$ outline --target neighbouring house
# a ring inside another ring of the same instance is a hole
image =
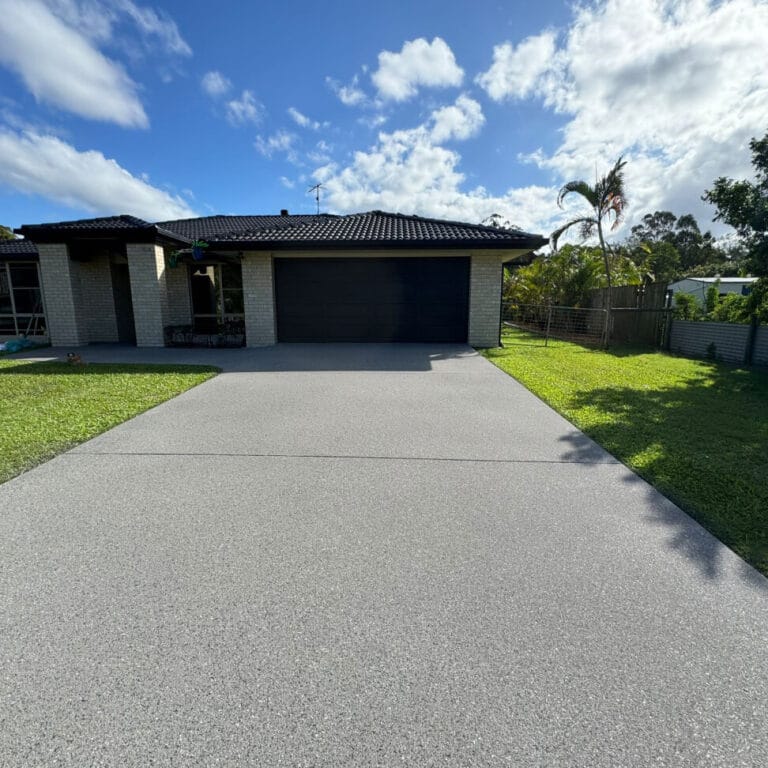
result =
[[[533,250],[546,244],[547,238],[519,231],[377,211],[346,215],[290,215],[284,210],[280,215],[207,217],[152,223],[127,215],[23,226],[15,231],[25,239],[0,243],[0,334],[38,336],[60,347],[102,342],[120,342],[142,346],[192,344],[264,346],[280,342],[463,342],[482,347],[498,344],[503,263],[524,262]]]
[[[741,295],[748,295],[758,278],[752,277],[688,277],[669,284],[667,291],[673,298],[676,293],[684,293],[694,295],[702,305],[705,301],[707,289],[718,282],[718,292],[721,297],[733,293]]]

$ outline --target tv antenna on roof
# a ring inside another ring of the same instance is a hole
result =
[[[315,191],[315,196],[317,207],[317,214],[320,215],[320,190],[326,186],[321,183],[319,183],[307,189],[308,193],[309,192]]]

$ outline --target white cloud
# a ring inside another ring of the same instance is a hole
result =
[[[69,26],[39,0],[0,0],[0,62],[18,73],[37,100],[49,103],[87,118],[116,123],[128,127],[147,127],[148,119],[136,94],[136,85],[118,64],[104,56],[83,34]]]
[[[560,146],[552,153],[538,152],[538,165],[557,172],[564,179],[594,177],[595,169],[604,173],[620,153],[627,153],[627,187],[631,206],[627,223],[649,211],[666,208],[678,214],[692,212],[705,224],[715,211],[699,198],[718,175],[743,176],[751,174],[748,139],[765,134],[768,97],[768,60],[764,36],[768,27],[768,4],[759,0],[708,1],[608,0],[578,9],[558,56],[558,68],[545,74],[534,87],[545,105],[567,117]]]
[[[150,221],[190,217],[196,215],[184,200],[152,185],[128,172],[115,161],[94,150],[82,152],[58,138],[29,132],[20,134],[0,129],[0,181],[21,192],[39,195],[79,209],[85,209],[96,214],[109,214],[122,213],[134,215]]]
[[[282,186],[288,189],[292,189],[296,186],[294,181],[284,176],[280,176],[279,180]]]
[[[285,154],[287,160],[294,164],[298,164],[298,156],[294,146],[297,136],[286,131],[281,130],[269,137],[257,136],[254,146],[261,155],[268,158],[272,158],[274,154]]]
[[[342,164],[326,163],[315,170],[315,177],[326,185],[329,205],[340,212],[375,207],[479,221],[495,211],[527,230],[549,233],[566,214],[555,205],[558,186],[575,177],[590,181],[607,171],[621,153],[627,157],[626,179],[630,206],[625,227],[615,234],[620,238],[643,214],[658,209],[695,214],[702,226],[721,233],[725,228],[709,223],[715,210],[701,200],[701,195],[721,174],[737,178],[752,175],[748,139],[765,134],[768,97],[768,61],[764,37],[768,26],[768,2],[761,0],[599,0],[574,7],[571,26],[556,33],[549,31],[495,49],[493,66],[477,80],[495,100],[532,98],[561,119],[554,147],[521,147],[520,160],[537,164],[552,182],[494,194],[480,186],[472,186],[462,172],[460,153],[439,144],[475,135],[482,125],[482,110],[470,107],[471,97],[461,97],[453,105],[436,110],[422,125],[406,130],[382,132],[374,145]]]
[[[529,96],[539,84],[542,76],[555,66],[555,35],[550,31],[526,39],[516,47],[508,42],[495,46],[493,53],[493,64],[488,71],[477,76],[476,82],[484,88],[493,100],[500,101],[505,98],[523,98]]]
[[[263,107],[256,99],[253,93],[249,90],[243,90],[239,99],[230,100],[227,104],[227,119],[234,125],[241,125],[248,122],[257,124],[261,121],[263,112]]]
[[[310,129],[316,131],[328,125],[327,123],[320,123],[319,121],[313,120],[308,117],[292,106],[287,109],[289,115],[295,123],[301,127]]]
[[[382,51],[379,55],[379,68],[370,76],[381,98],[402,101],[414,97],[418,91],[419,86],[436,87],[461,86],[464,72],[457,64],[450,48],[441,38],[435,37],[430,44],[424,37],[405,42],[400,53]]]
[[[201,86],[204,92],[213,98],[221,97],[231,89],[232,85],[231,81],[221,73],[214,70],[206,73],[201,80]]]
[[[327,203],[332,210],[346,212],[375,208],[475,222],[480,222],[493,213],[498,213],[523,229],[541,227],[543,210],[557,213],[554,203],[557,189],[533,186],[523,189],[511,189],[502,195],[492,195],[480,186],[464,192],[465,177],[459,168],[462,157],[455,151],[439,146],[438,142],[454,139],[466,139],[477,134],[484,122],[480,104],[466,96],[460,96],[453,105],[435,110],[424,124],[408,129],[379,134],[377,143],[367,151],[355,153],[350,164],[343,168],[330,162],[314,170],[314,178],[326,186]]]
[[[75,28],[82,34],[93,41],[100,42],[108,41],[112,36],[112,29],[116,15],[113,9],[108,7],[98,0],[43,0],[50,10],[69,26]]]
[[[432,114],[433,125],[431,133],[431,140],[438,144],[450,139],[463,140],[473,137],[480,131],[485,121],[480,104],[463,94],[456,100],[455,104],[441,108]]]
[[[190,47],[182,37],[175,22],[162,12],[158,12],[151,8],[139,6],[130,0],[112,0],[114,7],[128,16],[134,23],[141,33],[147,37],[154,38],[163,46],[163,50],[178,55],[189,56],[193,53]]]
[[[367,101],[366,94],[358,87],[359,77],[355,75],[349,85],[343,85],[336,80],[330,77],[325,78],[327,84],[345,106],[357,106],[361,105]]]
[[[314,150],[307,153],[307,159],[312,163],[316,165],[321,165],[326,164],[331,161],[331,154],[333,147],[324,140],[321,140],[316,143]]]
[[[357,122],[371,129],[379,128],[387,122],[388,118],[384,115],[380,114],[376,114],[369,117],[362,117],[358,118]]]

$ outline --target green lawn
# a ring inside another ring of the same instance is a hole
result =
[[[80,367],[58,362],[30,363],[22,360],[0,359],[0,483],[214,376],[219,370],[209,366],[93,364]]]
[[[503,335],[504,348],[485,350],[485,356],[532,391],[687,512],[749,562],[768,576],[768,374],[705,361],[689,360],[654,351],[630,350],[591,350],[568,342],[551,341],[545,348],[542,338],[509,328]]]

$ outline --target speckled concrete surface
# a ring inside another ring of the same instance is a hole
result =
[[[336,346],[219,353],[207,357],[232,371],[0,487],[0,766],[761,766],[768,751],[768,583],[686,516],[511,380],[466,348]],[[100,349],[102,357],[143,352]]]

